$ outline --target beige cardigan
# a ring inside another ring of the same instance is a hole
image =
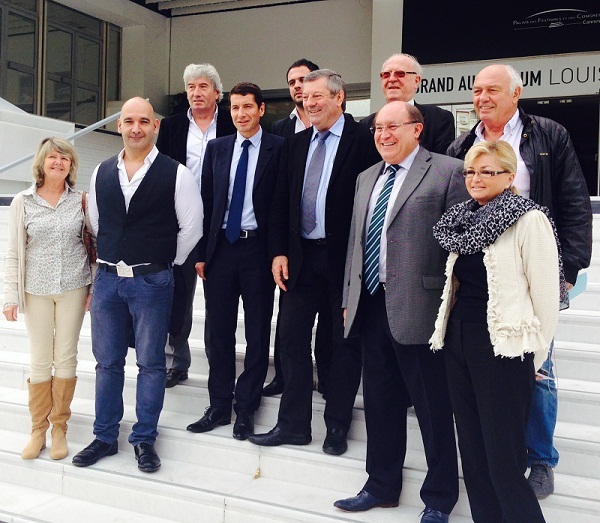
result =
[[[522,357],[524,353],[533,352],[535,368],[539,369],[545,360],[558,323],[559,301],[559,278],[558,251],[550,223],[542,211],[532,210],[526,213],[491,245],[483,250],[489,294],[487,309],[488,328],[495,355],[505,357]],[[430,343],[433,350],[438,350],[443,347],[448,318],[454,302],[458,282],[453,275],[453,268],[458,255],[450,252],[445,271],[446,280],[442,296],[442,301]]]
[[[17,303],[19,312],[26,313],[25,300],[25,253],[27,238],[27,233],[24,224],[24,194],[29,194],[33,191],[33,186],[19,193],[14,197],[9,209],[9,223],[8,246],[6,258],[4,281],[4,303]],[[92,282],[97,267],[92,266]],[[93,292],[92,284],[89,288],[89,293]],[[86,214],[86,222],[88,222],[87,213]],[[82,226],[85,227],[86,223]]]

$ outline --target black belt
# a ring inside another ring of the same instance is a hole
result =
[[[253,229],[255,230],[242,230],[241,229],[239,238],[241,239],[245,239],[249,238],[258,237],[259,233],[258,234],[258,229]],[[227,229],[221,229],[221,233],[224,235],[226,230]]]
[[[318,246],[326,246],[326,239],[324,238],[314,239],[310,239],[302,238],[302,241],[309,245]]]
[[[160,271],[165,270],[170,268],[170,264],[162,263],[151,263],[153,264],[141,265],[130,268],[133,270],[132,276],[136,276],[160,272]],[[109,273],[116,274],[127,277],[131,277],[131,275],[125,274],[119,274],[120,270],[118,266],[111,265],[104,263],[99,263],[99,269],[103,270]],[[122,270],[126,270],[126,267],[121,266]]]

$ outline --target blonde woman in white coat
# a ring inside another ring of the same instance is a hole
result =
[[[77,345],[85,310],[89,308],[91,275],[86,249],[83,243],[84,215],[82,208],[82,193],[73,188],[77,178],[78,159],[74,148],[69,142],[59,138],[46,138],[39,146],[33,161],[33,174],[35,182],[30,188],[16,195],[11,204],[9,218],[9,239],[4,282],[4,298],[3,314],[8,321],[16,321],[18,313],[24,313],[31,349],[31,369],[28,381],[30,414],[32,419],[32,431],[30,440],[22,451],[22,459],[36,459],[46,445],[46,432],[52,422],[52,446],[50,454],[51,459],[63,459],[68,453],[66,435],[71,403],[76,385]]]
[[[466,187],[472,199],[450,208],[434,228],[434,236],[449,253],[446,269],[446,281],[435,331],[430,341],[434,350],[444,348],[448,385],[455,417],[465,483],[474,521],[484,523],[533,523],[545,521],[535,495],[524,476],[527,467],[526,428],[535,380],[535,371],[545,360],[558,320],[559,303],[567,299],[558,242],[546,209],[513,193],[512,187],[517,165],[515,153],[507,142],[477,142],[466,155],[464,170]]]

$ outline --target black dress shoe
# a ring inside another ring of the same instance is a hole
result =
[[[376,507],[388,508],[393,507],[397,507],[400,503],[397,501],[385,501],[375,497],[362,489],[356,496],[334,502],[335,507],[347,512],[360,512],[369,510]]]
[[[118,450],[118,442],[108,443],[102,441],[96,438],[92,443],[74,456],[72,460],[73,465],[80,467],[86,467],[94,464],[103,457],[117,454]]]
[[[449,514],[447,514],[429,507],[426,507],[422,513],[421,523],[448,523],[449,519]]]
[[[138,469],[141,471],[150,473],[158,470],[161,465],[160,459],[155,450],[153,445],[148,443],[143,442],[134,446],[135,457],[138,463]]]
[[[264,446],[277,446],[285,444],[296,445],[308,445],[312,440],[311,435],[306,435],[291,433],[284,431],[277,426],[275,426],[272,430],[264,434],[255,434],[248,437],[249,441],[257,445]]]
[[[188,431],[196,433],[201,433],[210,431],[219,425],[223,426],[231,423],[231,415],[230,411],[210,406],[205,411],[203,417],[194,423],[187,426]]]
[[[262,396],[268,397],[276,395],[282,394],[284,387],[284,383],[282,378],[275,376],[271,383],[263,388],[262,392]]]
[[[233,429],[233,437],[238,440],[245,440],[254,433],[254,414],[249,412],[241,411],[237,413],[236,420]]]
[[[327,429],[327,435],[324,441],[322,449],[326,453],[332,455],[341,455],[346,452],[348,447],[347,442],[347,433],[345,430],[337,428]]]
[[[187,371],[182,371],[175,369],[168,369],[166,377],[166,388],[171,388],[175,386],[181,382],[188,379],[188,375]]]

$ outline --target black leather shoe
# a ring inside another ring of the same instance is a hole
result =
[[[106,456],[111,456],[117,454],[118,450],[118,442],[108,443],[102,441],[96,438],[92,443],[74,456],[72,460],[73,465],[80,467],[86,467],[96,463],[97,461]]]
[[[347,434],[345,430],[337,428],[327,429],[327,435],[324,441],[322,449],[326,454],[335,455],[341,455],[346,452],[348,447],[347,442]]]
[[[155,450],[153,445],[148,443],[143,442],[134,446],[135,457],[138,463],[138,469],[141,471],[150,473],[158,470],[161,465],[160,459]]]
[[[166,377],[166,388],[171,388],[175,386],[181,382],[188,379],[188,374],[186,371],[182,371],[175,369],[168,369]]]
[[[262,396],[268,397],[276,395],[282,394],[284,387],[283,379],[277,376],[275,376],[271,383],[263,388],[262,392]]]
[[[276,425],[272,430],[264,434],[255,434],[248,437],[249,441],[257,445],[264,446],[277,446],[285,444],[296,445],[308,445],[312,440],[311,436],[286,432],[281,429]]]
[[[347,512],[360,512],[369,510],[376,507],[389,508],[399,506],[399,501],[385,501],[375,497],[362,489],[356,496],[334,502],[335,507]]]
[[[447,514],[429,507],[426,507],[422,514],[421,523],[448,523],[449,519],[449,514]]]
[[[231,413],[219,408],[209,406],[205,411],[203,417],[194,423],[187,426],[188,431],[196,433],[201,433],[210,431],[219,425],[223,426],[231,423]]]
[[[237,413],[236,420],[233,429],[233,437],[238,440],[245,440],[254,433],[254,414],[245,411],[241,411]]]

